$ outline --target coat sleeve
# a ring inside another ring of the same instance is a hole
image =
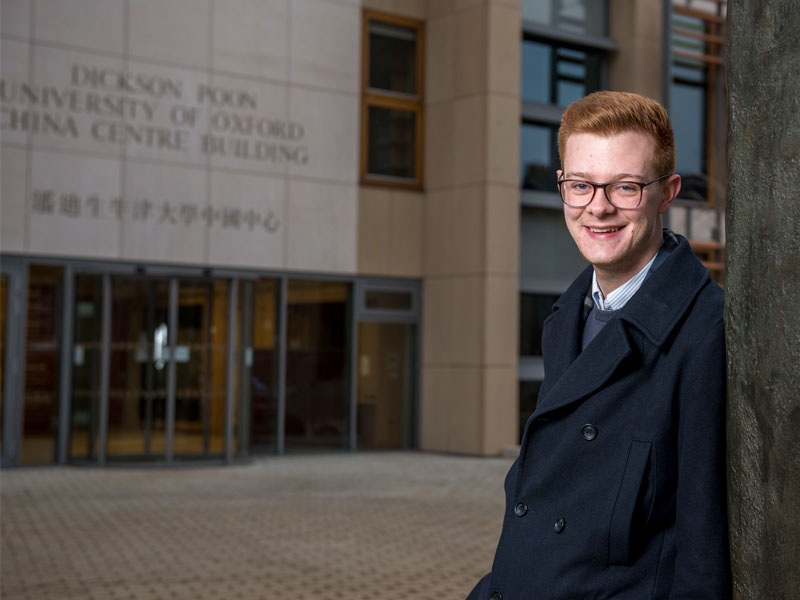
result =
[[[725,599],[731,598],[731,582],[727,522],[725,442],[725,418],[726,379],[723,319],[719,318],[713,325],[698,333],[689,364],[682,374],[679,393],[678,454],[678,480],[676,496],[676,519],[677,551],[674,580],[670,596],[670,600]]]

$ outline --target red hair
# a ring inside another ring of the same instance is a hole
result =
[[[603,91],[593,93],[571,104],[563,114],[558,136],[559,154],[563,169],[567,140],[573,133],[590,133],[606,137],[629,131],[638,131],[651,136],[655,142],[654,165],[657,175],[674,174],[676,163],[674,136],[668,115],[664,107],[654,100],[637,94],[625,92]]]

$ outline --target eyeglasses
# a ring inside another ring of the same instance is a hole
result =
[[[560,179],[557,183],[562,200],[567,206],[579,208],[586,207],[592,202],[598,188],[603,189],[606,198],[612,206],[623,210],[637,208],[641,202],[644,188],[658,181],[671,176],[671,174],[667,174],[647,182],[625,181],[619,181],[600,183],[574,179]]]

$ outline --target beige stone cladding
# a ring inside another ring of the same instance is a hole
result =
[[[517,413],[517,348],[519,206],[518,172],[520,107],[519,94],[519,34],[521,27],[519,2],[493,1],[432,3],[428,26],[427,87],[426,186],[423,271],[425,276],[420,441],[423,449],[478,454],[495,454],[516,441]]]
[[[425,21],[425,83],[424,192],[362,186],[359,192],[359,271],[364,274],[423,277],[424,285],[419,428],[421,449],[474,454],[498,454],[504,446],[515,443],[517,416],[517,350],[519,195],[517,176],[519,145],[519,37],[522,25],[518,0],[402,2],[387,0],[370,0],[364,3],[366,8]]]
[[[609,34],[619,50],[611,54],[609,68],[609,89],[635,92],[661,101],[664,93],[662,68],[663,40],[663,17],[664,9],[662,0],[611,0],[609,14]]]
[[[357,270],[358,155],[361,6],[356,1],[320,0],[10,0],[2,2],[2,251],[26,254],[355,274]]]

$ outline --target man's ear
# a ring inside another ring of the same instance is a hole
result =
[[[681,178],[679,174],[674,174],[665,180],[662,190],[662,198],[661,203],[659,206],[659,214],[665,214],[677,197],[681,187]]]
[[[563,170],[559,169],[556,173],[557,175],[557,179],[561,179],[561,178],[563,174]]]

